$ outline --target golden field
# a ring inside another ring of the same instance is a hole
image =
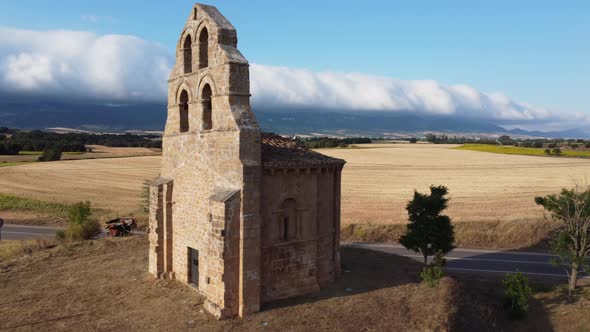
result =
[[[449,187],[451,199],[447,213],[457,222],[458,239],[463,245],[480,246],[492,244],[504,247],[516,242],[522,245],[532,245],[546,236],[556,225],[543,223],[543,210],[534,203],[534,196],[557,192],[563,187],[571,186],[574,180],[586,181],[590,176],[590,159],[555,158],[498,154],[454,149],[453,145],[407,144],[374,144],[345,149],[321,149],[321,153],[348,160],[343,172],[342,195],[342,225],[367,225],[367,228],[343,230],[343,235],[346,239],[393,241],[403,230],[401,226],[407,219],[405,205],[412,197],[414,189],[425,192],[431,184]],[[120,158],[77,160],[43,163],[28,163],[0,169],[0,192],[47,201],[62,202],[92,201],[94,207],[119,215],[138,213],[141,201],[140,194],[143,181],[157,176],[161,159],[158,155]],[[390,229],[375,229],[389,224]],[[521,239],[530,239],[530,243],[523,243]],[[124,156],[126,151],[117,151]]]
[[[155,178],[159,172],[161,156],[144,156],[142,157],[114,158],[74,160],[40,163],[29,163],[16,166],[0,168],[0,192],[29,197],[45,201],[58,202],[73,202],[90,200],[94,207],[111,211],[116,214],[123,215],[138,211],[140,207],[140,196],[143,180]]]
[[[161,153],[161,149],[151,149],[140,147],[111,147],[96,145],[90,145],[86,147],[91,148],[91,152],[82,153],[76,152],[64,152],[62,156],[62,160],[98,159],[101,158],[116,158],[142,156],[149,156],[158,155]],[[0,167],[5,166],[12,166],[11,163],[35,162],[42,153],[43,152],[21,151],[20,155],[0,155]]]
[[[583,181],[590,180],[590,160],[510,155],[452,149],[455,145],[406,144],[369,145],[358,145],[359,149],[323,149],[318,151],[327,155],[348,160],[343,172],[342,197],[343,223],[401,223],[407,219],[405,205],[412,197],[414,189],[427,193],[429,185],[444,185],[449,188],[451,200],[449,206],[448,214],[457,221],[501,221],[535,219],[542,218],[542,209],[534,203],[534,196],[557,192],[560,188],[572,186],[574,180]]]

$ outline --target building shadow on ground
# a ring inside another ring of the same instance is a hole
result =
[[[419,262],[406,257],[367,249],[350,247],[341,247],[342,274],[335,282],[322,288],[320,292],[304,296],[283,300],[275,301],[263,306],[263,310],[267,310],[300,304],[318,302],[326,299],[349,296],[374,291],[380,289],[394,287],[412,283],[419,283],[419,276],[422,266]]]
[[[336,298],[371,292],[381,289],[420,283],[419,274],[423,267],[422,263],[410,258],[371,249],[344,246],[341,250],[343,271],[341,277],[337,279],[335,283],[323,288],[320,292],[300,297],[273,302],[264,306],[263,311],[316,302]],[[504,290],[502,284],[503,274],[484,275],[464,273],[449,272],[461,285],[461,294],[460,298],[457,331],[554,331],[546,306],[538,300],[531,298],[529,315],[521,320],[513,320],[509,318],[503,307]],[[548,283],[539,283],[545,287],[551,287],[555,286],[555,280]],[[537,288],[538,282],[535,277],[533,282]],[[387,308],[392,311],[396,308]]]

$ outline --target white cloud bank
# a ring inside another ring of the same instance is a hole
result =
[[[173,56],[161,45],[132,36],[122,35],[98,35],[90,32],[61,30],[53,31],[36,31],[6,28],[0,28],[0,93],[26,93],[36,96],[44,96],[88,98],[97,100],[142,101],[165,101],[168,76],[172,66]],[[307,107],[317,109],[323,108],[343,111],[402,111],[441,115],[455,115],[494,120],[499,123],[530,128],[540,128],[535,124],[551,129],[588,122],[586,114],[557,116],[545,109],[514,101],[501,93],[484,93],[470,86],[462,85],[445,86],[431,80],[405,80],[354,73],[315,72],[302,69],[251,64],[251,87],[254,107],[263,107],[267,109],[278,109],[282,107]]]
[[[163,46],[133,36],[119,35],[108,35],[100,36],[90,32],[68,31],[35,31],[5,28],[0,28],[0,91],[9,93],[21,92],[44,96],[83,97],[96,99],[137,100],[161,100],[167,91],[167,81],[171,66],[170,54]]]

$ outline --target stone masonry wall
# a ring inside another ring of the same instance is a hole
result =
[[[336,252],[335,233],[339,223],[334,212],[334,203],[337,198],[334,182],[341,169],[318,169],[286,170],[266,171],[263,176],[261,200],[266,203],[262,205],[262,294],[264,303],[279,299],[306,294],[319,290],[320,286],[334,280],[339,270]],[[298,224],[289,226],[297,228],[295,237],[286,241],[281,240],[279,224],[284,212],[281,207],[284,201],[290,199],[295,200],[297,208]]]

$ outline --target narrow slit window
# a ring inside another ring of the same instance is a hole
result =
[[[284,241],[288,241],[289,239],[289,217],[284,217],[283,220],[283,229],[282,240]]]
[[[202,111],[202,130],[209,130],[213,128],[212,119],[212,92],[211,88],[209,84],[205,84],[201,95]]]
[[[297,211],[296,203],[294,199],[286,199],[281,206],[282,210],[281,216],[279,220],[278,237],[280,241],[290,241],[294,240],[298,238],[297,231],[297,223],[299,218]]]
[[[180,96],[179,105],[179,117],[180,129],[179,127],[180,132],[188,132],[189,130],[189,109],[188,100],[189,100],[187,91],[183,90]]]
[[[183,54],[184,68],[184,72],[185,74],[192,73],[192,43],[191,36],[187,35],[183,45]]]
[[[208,32],[206,28],[203,28],[199,36],[199,69],[200,69],[208,67],[208,50],[209,52],[208,43],[208,38],[209,40]]]

